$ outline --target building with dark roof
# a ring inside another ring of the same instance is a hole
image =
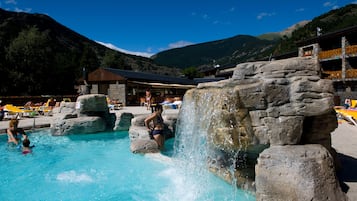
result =
[[[299,57],[308,56],[316,57],[319,61],[322,78],[331,79],[333,82],[336,98],[335,104],[341,105],[346,98],[357,99],[357,26],[354,26],[317,36],[297,43],[299,47]]]
[[[144,96],[145,98],[145,90],[149,88],[156,99],[157,102],[161,102],[167,97],[182,97],[188,89],[196,87],[196,83],[192,80],[176,77],[140,72],[109,68],[98,68],[98,69],[88,74],[88,78],[87,83],[90,87],[90,93],[96,93],[108,95],[110,99],[119,101],[125,105],[140,105]]]

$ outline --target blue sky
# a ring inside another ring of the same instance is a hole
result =
[[[357,4],[357,0],[301,0],[297,1],[277,0],[159,0],[55,0],[0,0],[0,8],[10,11],[46,14],[65,26],[84,36],[96,41],[118,49],[123,52],[144,56],[148,56],[167,49],[228,38],[241,34],[246,34],[256,36],[264,33],[281,31],[302,20],[309,20],[333,9],[339,8],[351,3]]]

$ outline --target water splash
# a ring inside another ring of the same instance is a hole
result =
[[[219,167],[223,163],[230,163],[225,165],[232,166],[231,169],[235,169],[235,164],[234,157],[230,159],[226,158],[226,154],[223,150],[220,156],[220,149],[213,146],[213,140],[208,137],[207,133],[212,132],[215,127],[219,127],[220,122],[215,121],[220,117],[224,100],[226,99],[216,98],[217,94],[202,90],[200,92],[193,90],[187,92],[184,98],[182,107],[180,111],[176,130],[174,146],[174,158],[182,161],[179,168],[185,176],[180,178],[200,178],[193,181],[189,180],[185,181],[180,181],[177,185],[182,183],[191,187],[195,190],[190,189],[190,194],[185,194],[185,196],[189,196],[191,200],[218,200],[209,193],[212,188],[216,188],[218,186],[212,182],[212,176],[222,181],[220,178],[213,176],[209,169],[212,164],[211,158]],[[219,200],[250,200],[253,197],[244,195],[242,198],[239,194],[243,195],[245,193],[237,188],[234,181],[230,192],[220,197]],[[227,127],[233,127],[235,126],[232,121],[228,121],[232,123]],[[234,171],[229,174],[233,175]],[[215,155],[213,159],[211,155]]]
[[[88,175],[84,173],[80,174],[79,174],[75,171],[71,170],[73,171],[66,171],[58,174],[56,178],[59,181],[70,183],[91,183],[95,180]]]

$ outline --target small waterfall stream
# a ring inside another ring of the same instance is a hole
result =
[[[217,122],[211,121],[221,114],[219,108],[221,104],[219,98],[216,98],[217,94],[209,93],[201,93],[197,94],[193,94],[185,95],[182,107],[178,119],[174,145],[174,157],[182,161],[180,169],[184,170],[186,175],[195,175],[199,180],[194,181],[194,184],[190,183],[189,185],[197,187],[196,194],[197,197],[202,197],[211,187],[210,181],[213,176],[220,180],[222,179],[213,175],[209,170],[208,160],[212,155],[218,153],[212,153],[212,139],[209,139],[207,133],[212,131],[212,127]],[[244,192],[238,189],[235,184],[237,182],[233,179],[231,187],[232,187],[232,195],[227,195],[227,200],[246,200],[237,197],[237,191],[241,191],[238,194],[244,194]],[[232,176],[235,168],[235,159],[229,158],[232,170],[231,172]],[[211,195],[207,194],[205,200],[212,200]]]

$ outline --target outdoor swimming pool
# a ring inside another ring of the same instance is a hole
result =
[[[141,201],[172,200],[203,201],[208,200],[215,201],[230,200],[248,201],[255,200],[255,197],[228,184],[205,170],[199,170],[200,173],[187,169],[188,165],[173,156],[173,139],[166,141],[166,151],[162,154],[152,154],[144,155],[130,153],[128,132],[121,132],[79,135],[61,136],[55,137],[50,135],[49,129],[28,133],[32,144],[36,145],[32,154],[24,155],[16,148],[7,146],[7,135],[0,135],[0,147],[1,151],[0,158],[0,200],[74,200],[79,201],[86,200],[136,200]]]

